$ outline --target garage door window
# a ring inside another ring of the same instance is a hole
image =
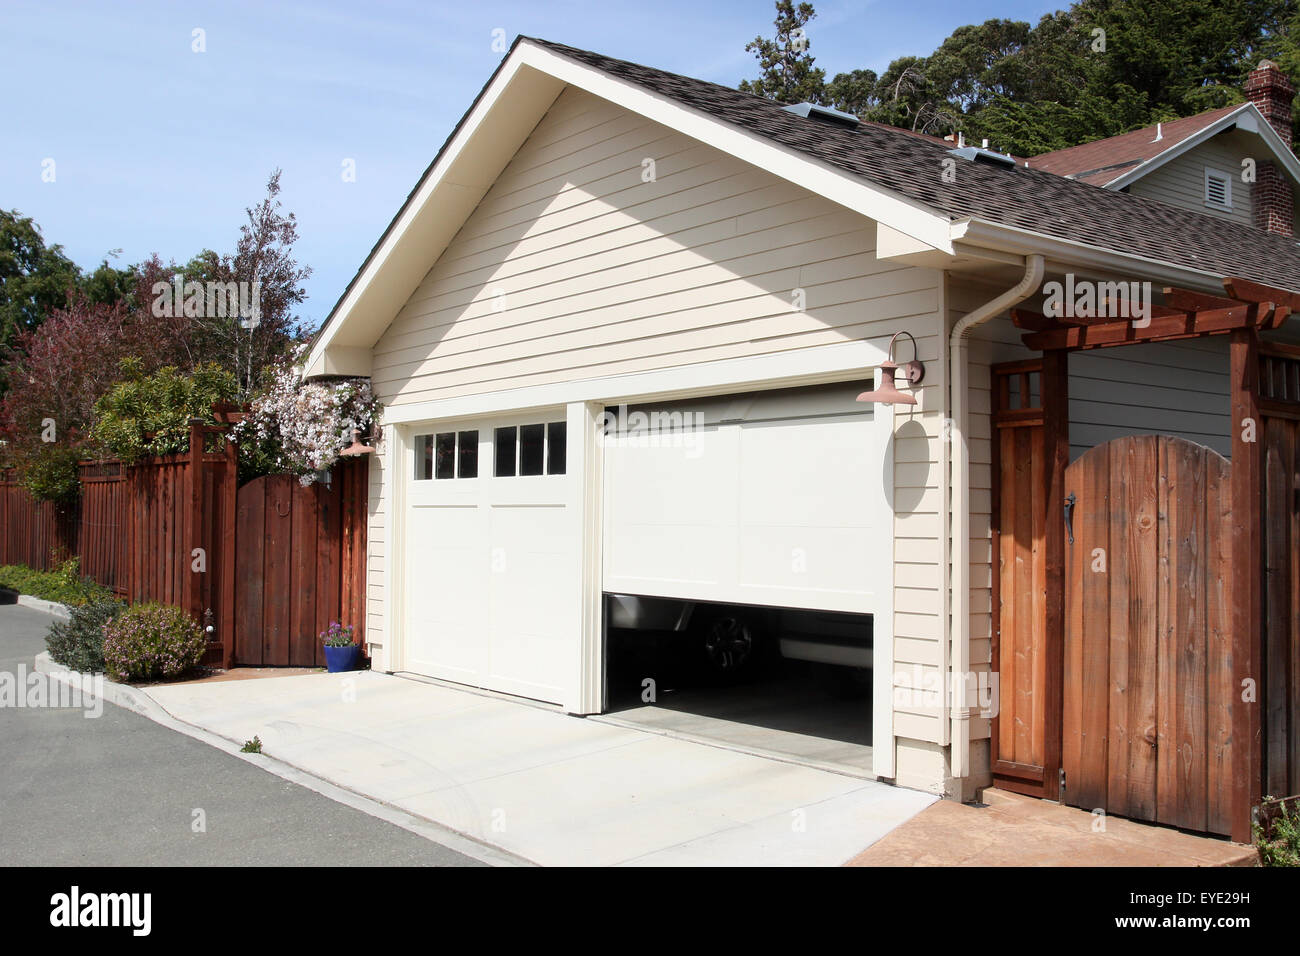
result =
[[[499,477],[554,475],[565,475],[566,459],[566,422],[553,422],[500,427],[494,430],[495,459],[494,476]]]
[[[476,478],[478,471],[478,431],[469,431],[441,433],[415,436],[415,480],[466,478]]]

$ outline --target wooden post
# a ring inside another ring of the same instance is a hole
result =
[[[1260,696],[1265,688],[1260,668],[1262,660],[1262,605],[1261,454],[1263,430],[1258,398],[1259,342],[1255,327],[1232,330],[1230,344],[1230,386],[1232,458],[1231,487],[1233,543],[1231,577],[1233,744],[1232,775],[1232,840],[1251,843],[1251,810],[1260,803],[1262,781]],[[1246,679],[1253,683],[1253,700],[1244,700]]]
[[[189,491],[189,504],[186,522],[189,532],[182,538],[189,543],[181,557],[185,585],[183,591],[186,605],[197,621],[203,621],[203,596],[202,577],[192,569],[193,549],[204,547],[203,532],[203,455],[204,443],[203,418],[191,418],[189,422],[190,428],[188,481]]]
[[[220,576],[221,597],[218,630],[223,648],[223,666],[228,669],[234,666],[235,630],[236,615],[235,598],[236,527],[238,482],[238,449],[231,433],[231,426],[227,426],[225,437],[225,456],[224,479],[221,491],[223,524],[221,531],[220,558]]]
[[[1044,450],[1047,490],[1045,506],[1047,511],[1044,533],[1045,561],[1045,608],[1044,651],[1045,656],[1043,790],[1045,797],[1059,798],[1059,777],[1062,755],[1065,605],[1065,535],[1063,505],[1065,498],[1065,471],[1069,463],[1068,350],[1044,352],[1040,388],[1044,420]]]

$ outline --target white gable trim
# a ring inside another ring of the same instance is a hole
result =
[[[570,84],[732,155],[894,229],[940,252],[952,254],[949,217],[919,203],[900,197],[843,170],[556,53],[523,39],[519,41],[389,228],[343,298],[333,310],[308,354],[306,375],[365,375],[369,370],[358,356],[376,342],[562,89]]]
[[[1293,181],[1300,183],[1300,161],[1262,115],[1253,103],[1244,103],[1238,108],[1198,132],[1187,137],[1159,154],[1129,170],[1119,177],[1105,184],[1104,189],[1119,190],[1184,154],[1221,132],[1233,126],[1260,136],[1274,159],[1287,170]]]

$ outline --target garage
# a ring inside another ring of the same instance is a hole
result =
[[[404,670],[551,703],[566,702],[574,685],[583,594],[578,559],[580,548],[580,484],[570,472],[565,408],[501,418],[410,427],[406,445],[405,600],[409,625]]]
[[[873,621],[886,610],[891,579],[889,548],[892,513],[880,492],[883,457],[871,404],[855,402],[863,382],[608,408],[604,454],[603,584],[606,618],[606,707],[616,720],[865,774],[871,772]]]

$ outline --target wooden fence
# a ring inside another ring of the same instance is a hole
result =
[[[1300,349],[1273,344],[1261,350],[1260,403],[1263,414],[1263,486],[1262,493],[1264,564],[1263,597],[1265,604],[1262,673],[1263,794],[1278,797],[1300,794]]]
[[[237,447],[223,437],[224,427],[193,422],[188,453],[145,460],[128,466],[119,461],[83,462],[80,467],[81,494],[74,503],[62,506],[32,500],[12,473],[0,473],[0,562],[51,570],[68,557],[79,557],[81,573],[133,602],[155,601],[188,609],[199,622],[213,626],[205,662],[212,665],[307,666],[324,663],[317,634],[333,619],[355,624],[363,640],[367,473],[365,459],[346,460],[335,467],[329,487],[317,484],[303,488],[291,475],[266,476],[238,489]],[[260,525],[245,514],[270,496],[272,519]]]
[[[365,489],[367,478],[364,459],[336,466],[329,486],[317,483],[304,487],[291,475],[275,475],[258,478],[239,489],[236,525],[236,590],[239,596],[236,624],[235,654],[240,663],[249,665],[284,664],[295,666],[324,665],[323,648],[317,637],[333,620],[354,624],[357,641],[364,642]]]

